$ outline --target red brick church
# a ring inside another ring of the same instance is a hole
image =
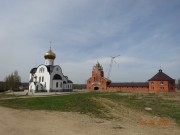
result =
[[[104,77],[104,73],[103,68],[98,61],[97,63],[93,68],[92,72],[92,76],[87,80],[87,90],[91,91],[98,90],[105,91],[109,90],[126,91],[139,92],[137,91],[144,92],[175,92],[175,79],[173,79],[164,73],[163,73],[161,69],[160,68],[159,72],[146,82],[118,82],[114,83],[110,80]]]

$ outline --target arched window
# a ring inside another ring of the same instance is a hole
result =
[[[42,66],[39,70],[39,73],[44,73],[44,68]]]
[[[163,80],[162,82],[161,80],[160,85],[164,85]]]
[[[66,84],[66,81],[63,81],[64,84]]]

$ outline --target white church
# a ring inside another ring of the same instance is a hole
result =
[[[45,64],[42,64],[37,67],[31,69],[30,73],[29,88],[29,92],[57,92],[68,91],[72,91],[73,87],[73,83],[72,81],[68,79],[68,77],[63,75],[61,67],[58,65],[54,65],[54,61],[56,57],[55,53],[53,51],[52,53],[51,47],[48,52],[46,52],[44,56],[45,60]]]

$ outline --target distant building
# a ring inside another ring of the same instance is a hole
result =
[[[148,80],[149,82],[149,91],[152,92],[150,91],[154,92],[152,91],[157,92],[175,92],[175,79],[173,79],[164,73],[163,73],[161,69],[160,68],[159,72],[150,79]]]
[[[164,73],[163,73],[161,69],[160,69],[158,73],[146,82],[122,82],[114,83],[104,77],[104,72],[102,67],[98,61],[97,63],[93,68],[92,75],[87,81],[87,90],[91,91],[98,90],[106,91],[107,90],[128,91],[133,91],[152,92],[175,92],[175,80],[170,77]]]
[[[32,92],[40,92],[42,91],[47,92],[64,91],[71,91],[73,86],[73,82],[69,80],[67,76],[64,76],[61,67],[58,65],[54,65],[54,60],[56,57],[55,53],[53,51],[52,53],[51,47],[48,52],[46,52],[44,56],[45,60],[45,64],[42,64],[37,67],[31,69],[30,74],[29,87],[29,91]]]

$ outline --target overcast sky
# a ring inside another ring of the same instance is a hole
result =
[[[161,67],[166,74],[175,79],[180,78],[180,0],[0,0],[0,58],[1,64],[0,69],[0,80],[3,81],[6,76],[17,69],[24,83],[29,81],[29,71],[34,67],[44,63],[44,53],[48,51],[50,46],[50,41],[52,41],[52,49],[56,54],[55,64],[60,65],[64,74],[68,76],[74,83],[84,83],[90,76],[92,71],[92,67],[96,64],[97,60],[102,64],[106,78],[108,72],[111,56],[120,55],[113,64],[112,70],[110,78],[113,82],[133,82],[146,81],[156,74]]]

